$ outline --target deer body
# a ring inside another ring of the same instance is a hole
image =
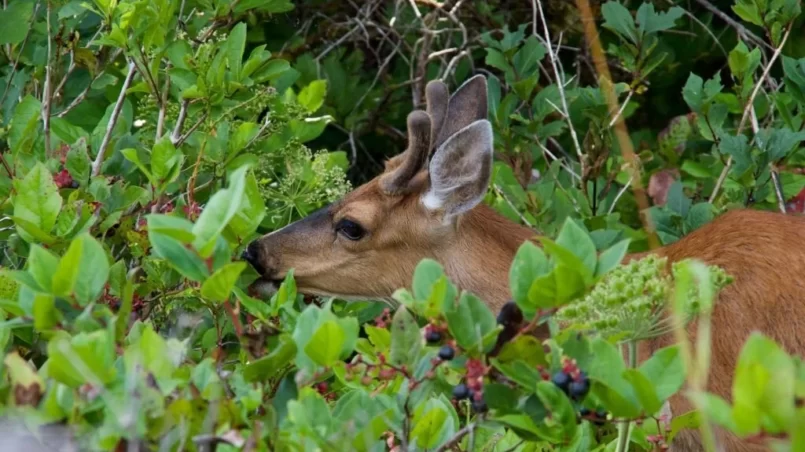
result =
[[[394,291],[409,284],[418,261],[427,257],[440,261],[451,280],[462,289],[475,293],[496,311],[510,298],[508,274],[511,262],[522,242],[535,238],[534,232],[503,217],[481,202],[490,183],[493,145],[492,129],[487,119],[486,81],[479,75],[464,83],[451,98],[442,82],[430,82],[426,88],[427,111],[414,111],[408,117],[409,149],[388,162],[384,173],[348,194],[345,198],[289,226],[252,242],[242,256],[263,276],[261,284],[277,284],[292,267],[299,292],[350,299],[390,299]],[[751,331],[761,331],[781,344],[789,353],[804,354],[805,338],[796,336],[805,324],[804,282],[800,279],[805,272],[805,219],[762,211],[742,210],[727,213],[672,244],[653,251],[672,262],[692,257],[723,268],[736,280],[720,293],[712,315],[712,354],[708,390],[730,401],[734,370],[741,347]],[[673,450],[703,451],[696,431],[683,431],[674,442]],[[672,335],[641,342],[637,360],[643,361],[658,349],[674,342]],[[719,445],[729,451],[765,450],[719,431]],[[669,401],[673,415],[681,415],[693,408],[681,391]],[[695,321],[687,331],[695,341]],[[646,254],[627,255],[624,262]]]

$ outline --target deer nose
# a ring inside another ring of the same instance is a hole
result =
[[[260,262],[258,258],[259,254],[256,242],[251,242],[246,248],[241,255],[241,259],[245,261],[249,264],[261,275],[265,275],[265,268]]]

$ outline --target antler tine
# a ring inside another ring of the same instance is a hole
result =
[[[443,82],[439,80],[433,80],[426,85],[426,93],[427,111],[431,119],[431,146],[439,136],[443,128],[448,115],[449,95],[449,91],[447,85]]]
[[[381,179],[381,188],[388,194],[397,194],[404,191],[413,177],[423,168],[428,158],[431,145],[431,118],[425,111],[415,110],[407,116],[408,140],[408,147],[402,156],[402,163],[392,172]]]

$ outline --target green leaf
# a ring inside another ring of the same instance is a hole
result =
[[[143,172],[152,184],[157,183],[152,173],[146,167],[139,158],[138,154],[136,149],[131,148],[127,148],[120,151],[123,156],[128,160],[135,164],[140,171]]]
[[[395,313],[392,319],[391,330],[391,345],[389,357],[389,362],[395,365],[405,365],[411,368],[416,360],[422,347],[422,340],[420,331],[415,319],[406,307],[400,307]]]
[[[211,275],[202,285],[201,290],[201,294],[204,298],[214,302],[221,303],[228,300],[231,294],[232,290],[240,275],[247,265],[245,262],[238,261],[226,264]]]
[[[604,19],[603,27],[612,31],[635,44],[638,42],[637,36],[637,32],[634,21],[628,9],[616,1],[609,1],[601,6],[601,12]]]
[[[661,400],[666,400],[680,390],[685,381],[686,376],[683,362],[679,350],[679,346],[674,345],[663,348],[653,353],[651,357],[640,365],[639,370],[651,383],[656,392],[657,397]]]
[[[15,159],[24,157],[27,158],[33,157],[33,151],[34,145],[38,137],[37,132],[40,122],[41,104],[33,95],[27,94],[16,107],[12,117],[7,139],[9,148],[10,148]]]
[[[33,307],[34,327],[38,332],[46,331],[57,325],[61,317],[55,306],[55,297],[49,294],[38,293],[34,295]]]
[[[752,162],[747,135],[739,135],[737,136],[726,133],[719,133],[720,140],[719,151],[724,154],[732,156],[733,160],[733,166],[731,172],[735,175],[739,177],[751,168]]]
[[[687,215],[692,203],[691,200],[686,197],[683,191],[683,187],[681,182],[677,180],[673,182],[667,193],[667,199],[666,206],[672,211],[683,217]]]
[[[624,373],[624,378],[631,384],[640,403],[643,409],[647,413],[654,414],[658,412],[662,406],[662,401],[658,396],[652,384],[653,382],[637,369],[627,369]]]
[[[523,311],[533,310],[528,300],[528,294],[532,284],[536,278],[545,274],[550,271],[550,266],[547,258],[542,250],[530,241],[526,241],[519,248],[510,267],[509,278],[511,290],[514,300]],[[533,315],[533,312],[526,312],[526,314]]]
[[[90,160],[87,148],[86,140],[81,139],[71,146],[66,156],[65,167],[68,171],[73,179],[78,182],[83,186],[85,186],[89,183],[90,173]]]
[[[102,245],[89,234],[84,233],[74,239],[71,243],[66,254],[62,257],[54,278],[54,290],[58,281],[58,293],[62,295],[72,294],[81,306],[85,306],[99,297],[103,290],[109,276],[110,266],[107,255]]]
[[[340,326],[334,321],[326,321],[319,326],[303,350],[313,361],[322,366],[331,366],[340,356],[345,340],[345,335]]]
[[[583,229],[574,221],[568,217],[564,223],[556,240],[557,244],[572,252],[583,262],[585,267],[592,273],[596,267],[597,256],[595,244],[587,232]]]
[[[310,113],[314,113],[323,105],[327,90],[327,80],[315,80],[302,89],[298,97],[298,102]]]
[[[46,291],[52,290],[53,286],[53,276],[58,264],[58,258],[49,251],[38,245],[32,243],[28,258],[28,271],[39,286]]]
[[[206,258],[212,254],[217,238],[237,212],[241,205],[245,188],[245,177],[249,167],[245,165],[232,172],[228,188],[220,190],[211,197],[198,219],[192,231],[196,238],[194,242],[195,247],[201,257]]]
[[[663,12],[657,14],[652,3],[643,3],[638,9],[635,20],[638,25],[638,29],[643,33],[647,34],[670,29],[674,27],[677,20],[684,15],[684,11],[681,7],[674,6]]]
[[[181,165],[182,157],[181,153],[176,149],[171,140],[169,134],[165,134],[155,143],[151,152],[151,173],[155,182],[162,184],[170,182],[177,176],[176,166]]]
[[[279,336],[278,343],[271,349],[269,354],[259,359],[248,364],[244,367],[243,374],[244,378],[249,382],[266,381],[273,377],[289,364],[291,363],[297,352],[296,345],[290,335],[283,334]]]
[[[15,180],[16,195],[14,199],[14,217],[27,221],[45,233],[49,233],[53,228],[63,203],[62,198],[58,192],[58,188],[53,180],[52,175],[42,163],[37,163],[22,180]],[[18,225],[17,230],[21,237],[27,241],[34,242],[34,237]]]
[[[448,414],[445,408],[437,405],[433,407],[414,420],[413,428],[411,432],[411,436],[417,446],[424,450],[433,448],[439,444],[439,440],[442,435],[442,431],[448,418]]]
[[[684,100],[693,111],[700,113],[704,95],[703,85],[704,83],[703,79],[694,73],[691,73],[688,78],[682,92]]]
[[[241,80],[241,71],[244,51],[245,51],[247,28],[246,23],[240,22],[231,29],[225,45],[227,61],[231,72],[233,73],[235,80]]]
[[[563,427],[564,437],[568,439],[573,437],[576,433],[577,424],[576,421],[576,413],[567,396],[555,385],[552,382],[540,380],[537,384],[536,388],[537,396],[544,406],[551,414],[553,420]]]
[[[4,30],[0,35],[0,45],[10,44],[15,46],[23,42],[25,38],[31,30],[34,2],[26,1],[15,1],[9,2],[8,7],[0,11],[0,30]]]
[[[488,307],[477,297],[467,292],[463,292],[457,303],[450,304],[444,313],[447,321],[449,331],[459,346],[470,352],[478,353],[483,351],[482,341],[485,336],[495,329],[496,325],[495,317]]]
[[[630,239],[624,239],[601,253],[598,259],[595,275],[597,277],[601,277],[611,270],[620,265],[628,250]]]
[[[149,226],[148,234],[149,240],[153,248],[154,255],[165,260],[171,266],[184,276],[194,281],[201,282],[209,275],[209,271],[203,260],[194,252],[186,248],[184,244],[178,240],[168,235],[152,231]],[[153,217],[149,216],[148,221],[150,226]]]
[[[776,342],[755,331],[749,336],[739,356],[733,383],[733,407],[732,414],[739,434],[746,435],[758,433],[761,428],[768,433],[773,434],[785,432],[793,420],[795,412],[794,402],[796,382],[795,377],[796,373],[793,361]]]
[[[412,290],[416,299],[421,300],[425,300],[429,298],[432,289],[434,285],[444,274],[444,269],[439,263],[432,259],[426,258],[420,261],[417,265],[414,272]]]

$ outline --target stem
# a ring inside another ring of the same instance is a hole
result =
[[[616,452],[626,452],[628,449],[628,445],[630,441],[631,427],[631,421],[626,420],[620,422],[617,427],[618,435],[618,440]],[[625,344],[627,353],[628,367],[632,368],[636,367],[637,361],[637,347],[635,341],[629,341]]]
[[[51,134],[50,119],[52,88],[52,63],[53,65],[51,26],[50,18],[51,14],[51,5],[49,0],[46,7],[47,44],[47,63],[45,68],[46,74],[43,88],[41,117],[43,122],[43,127],[45,151],[46,156],[50,156],[51,146]]]
[[[128,73],[124,81],[120,92],[111,116],[104,136],[96,157],[92,165],[92,177],[97,176],[100,174],[106,150],[110,143],[112,134],[122,109],[126,96],[126,92],[131,84],[136,71],[136,67],[133,61],[129,61],[129,68]]]
[[[788,25],[788,26],[779,46],[775,50],[772,56],[752,92],[744,109],[740,123],[736,132],[736,136],[741,134],[751,111],[752,111],[755,98],[758,94],[762,86],[763,82],[769,75],[769,73],[774,63],[779,57],[791,31],[793,22]],[[730,155],[724,168],[721,173],[708,201],[712,204],[715,200],[728,174],[733,162],[733,157]]]

